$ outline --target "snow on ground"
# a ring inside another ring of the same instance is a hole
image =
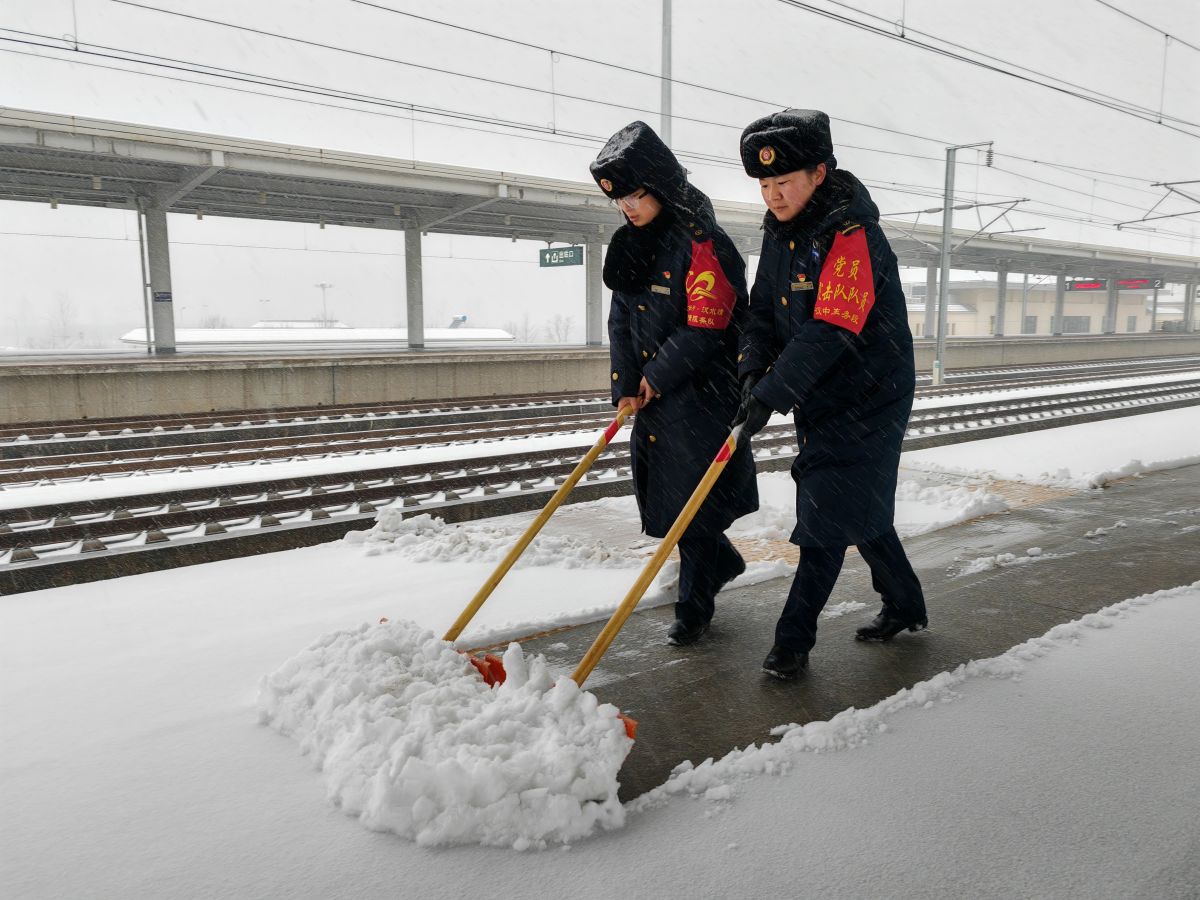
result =
[[[932,409],[968,403],[979,403],[1048,397],[1063,393],[1156,385],[1194,378],[1200,374],[1200,369],[1195,369],[1150,375],[1130,376],[1122,378],[1087,380],[1087,374],[1080,373],[1077,381],[990,390],[985,386],[976,391],[938,396],[919,396],[915,399],[914,410]],[[948,385],[957,390],[961,385]]]
[[[845,750],[861,746],[890,730],[889,720],[904,709],[932,709],[938,703],[947,703],[962,699],[964,689],[973,678],[1020,679],[1032,662],[1064,646],[1077,646],[1087,638],[1088,629],[1109,629],[1139,608],[1159,600],[1172,599],[1187,605],[1187,618],[1200,620],[1200,581],[1191,585],[1126,600],[1051,629],[1044,635],[1025,642],[994,658],[971,661],[898,692],[865,710],[847,709],[828,721],[778,726],[772,732],[780,741],[731,752],[719,761],[707,760],[699,766],[682,762],[666,783],[642,796],[630,806],[637,812],[681,792],[714,800],[714,789],[723,789],[745,776],[785,774],[802,754]],[[1200,732],[1200,715],[1192,715],[1193,725]],[[1187,648],[1177,641],[1173,652],[1179,654]],[[717,799],[728,799],[732,792],[721,790]],[[1200,791],[1200,778],[1194,778],[1193,785]]]
[[[842,617],[847,614],[868,608],[868,604],[858,601],[845,601],[835,604],[827,605],[821,614],[822,618],[831,620]]]
[[[911,469],[968,476],[994,478],[1077,489],[1096,488],[1119,478],[1200,462],[1200,406],[1177,409],[908,452],[902,456],[902,466]]]
[[[504,656],[505,681],[490,688],[461,653],[415,625],[385,621],[327,635],[263,680],[259,698],[260,720],[297,739],[326,777],[329,800],[373,830],[390,832],[424,846],[465,843],[509,846],[519,850],[587,837],[596,830],[621,827],[626,815],[617,797],[617,774],[632,744],[615,706],[600,703],[565,675],[552,676],[542,656],[527,661],[519,644],[511,644]]]
[[[292,743],[254,726],[254,677],[286,657],[300,636],[361,613],[363,598],[326,596],[323,603],[296,603],[294,576],[283,565],[277,592],[259,596],[201,591],[201,576],[177,585],[178,572],[8,598],[0,606],[0,703],[5,723],[0,774],[0,869],[5,897],[325,898],[330,896],[452,898],[483,891],[494,896],[688,896],[701,898],[775,894],[832,898],[1190,897],[1200,881],[1195,818],[1200,792],[1193,751],[1200,739],[1194,642],[1179,637],[1200,632],[1200,584],[1130,601],[1056,629],[993,660],[977,661],[896,694],[868,710],[848,710],[828,722],[783,728],[780,742],[678,772],[666,786],[625,809],[625,827],[571,845],[570,851],[523,854],[485,846],[433,852],[386,833],[373,833],[323,799],[325,789]]]
[[[903,471],[896,494],[896,526],[901,536],[913,536],[946,527],[973,518],[1007,509],[1008,505],[1003,498],[982,488],[959,485],[927,484]],[[758,474],[760,510],[735,522],[729,533],[731,537],[752,540],[788,540],[796,521],[795,485],[788,472],[772,472]]]
[[[456,524],[449,524],[429,513],[403,518],[403,507],[385,507],[378,512],[375,525],[368,530],[349,532],[344,539],[346,543],[364,545],[368,556],[397,552],[414,562],[498,562],[511,549],[520,533],[517,527],[526,525],[525,516]],[[640,558],[601,540],[590,540],[569,534],[559,535],[545,529],[521,556],[521,566],[558,565],[567,569],[587,566],[626,567],[638,565]]]
[[[433,855],[394,835],[372,833],[326,801],[353,786],[354,765],[328,770],[335,779],[323,786],[310,764],[389,753],[387,717],[346,704],[308,722],[315,752],[300,762],[295,744],[254,729],[256,684],[316,638],[388,618],[411,620],[438,633],[453,619],[530,516],[450,528],[429,519],[400,521],[385,512],[373,533],[317,547],[4,598],[0,605],[0,801],[8,812],[0,827],[0,895],[17,897],[461,896],[464,890],[606,897],[614,892],[706,896],[802,890],[820,896],[1188,896],[1200,882],[1194,852],[1194,814],[1200,795],[1191,752],[1200,735],[1193,699],[1200,682],[1185,635],[1200,629],[1200,586],[1128,604],[1051,633],[996,660],[938,676],[873,708],[782,731],[781,749],[759,748],[680,772],[650,797],[594,821],[626,826],[572,845],[571,853],[520,854],[478,847]],[[956,521],[1003,502],[968,482],[1003,476],[1038,482],[1043,471],[1095,472],[1132,459],[1123,428],[1163,459],[1186,459],[1198,432],[1196,410],[1182,410],[905,454],[926,469],[964,472],[961,486],[905,477],[898,491],[898,526],[908,534]],[[607,613],[623,595],[653,541],[637,536],[630,497],[562,509],[537,550],[508,576],[462,640],[471,646]],[[508,818],[446,817],[449,778],[432,777],[424,840],[517,844],[578,838],[581,804],[538,818],[547,830],[531,838]],[[777,537],[790,526],[791,479],[777,472],[761,476],[764,509],[739,523],[734,537]],[[265,696],[296,721],[314,710],[320,679],[308,669],[290,687]],[[418,836],[420,824],[396,819],[385,801],[371,826]],[[664,571],[647,602],[670,602],[670,573]],[[972,677],[1017,672],[1017,681]]]
[[[966,563],[955,573],[955,577],[963,577],[1001,568],[1027,565],[1035,562],[1061,558],[1055,554],[1044,554],[1040,547],[1032,547],[1027,549],[1024,557],[1011,553],[1003,553],[976,558]]]

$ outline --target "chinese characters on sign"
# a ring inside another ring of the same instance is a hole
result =
[[[1117,290],[1149,290],[1160,289],[1165,285],[1162,277],[1140,277],[1138,278],[1122,278],[1114,280]],[[1073,279],[1066,282],[1066,291],[1106,291],[1109,286],[1109,279]]]
[[[572,265],[582,265],[584,261],[584,248],[580,246],[569,246],[544,249],[539,249],[539,267],[552,267]]]

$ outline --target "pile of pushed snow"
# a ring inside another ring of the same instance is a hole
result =
[[[924,485],[914,479],[907,479],[898,483],[896,495],[896,525],[898,533],[905,537],[915,536],[979,517],[1007,510],[1010,506],[1005,499],[983,487],[973,488],[961,485]]]
[[[411,622],[373,624],[327,635],[262,681],[259,699],[260,721],[298,740],[302,753],[311,754],[327,781],[330,800],[374,830],[389,831],[423,845],[479,843],[524,849],[583,838],[597,830],[623,826],[625,813],[617,798],[617,773],[632,744],[614,706],[600,703],[565,676],[554,679],[540,655],[527,662],[520,646],[512,643],[503,657],[508,679],[497,687],[488,687],[462,653]]]
[[[405,518],[400,508],[387,507],[379,511],[375,525],[370,530],[347,533],[343,540],[348,543],[367,545],[369,555],[396,551],[415,562],[463,561],[468,562],[498,562],[516,542],[522,531],[483,522],[451,524],[425,513]],[[603,544],[583,541],[575,537],[543,534],[538,536],[518,561],[518,566],[538,566],[555,565],[567,568],[602,567],[609,568],[641,565],[643,559],[627,552],[620,552]]]
[[[1074,470],[1066,466],[1038,472],[1033,461],[1025,461],[1024,467],[1019,456],[1010,463],[1002,462],[959,465],[936,459],[905,459],[905,466],[921,471],[959,476],[999,478],[1035,485],[1080,491],[1105,487],[1111,483],[1126,478],[1200,463],[1200,455],[1190,454],[1182,456],[1146,461],[1136,458],[1110,468]],[[922,454],[930,451],[916,451]]]
[[[895,521],[898,533],[905,537],[922,534],[981,516],[1003,511],[1010,508],[1004,498],[981,487],[975,488],[962,485],[924,484],[914,479],[905,479],[897,484]],[[756,540],[788,540],[796,523],[796,502],[795,485],[789,473],[763,473],[758,476],[760,510],[738,520],[729,531],[736,538]]]

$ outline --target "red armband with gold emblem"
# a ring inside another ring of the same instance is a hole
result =
[[[736,292],[724,274],[716,255],[711,239],[702,243],[692,242],[692,257],[685,285],[688,305],[687,312],[687,324],[692,327],[723,330],[729,325],[736,302]]]
[[[874,281],[865,229],[857,226],[850,234],[839,233],[833,243],[820,274],[817,294],[814,301],[813,318],[845,328],[856,335],[860,334],[875,300],[874,293]]]

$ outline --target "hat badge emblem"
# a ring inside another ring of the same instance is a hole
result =
[[[760,163],[767,166],[771,165],[775,160],[776,156],[776,152],[774,148],[770,146],[764,146],[759,151],[758,155]]]
[[[603,191],[607,193],[611,192],[613,189],[613,184],[609,179],[605,178],[601,178],[599,184]]]

